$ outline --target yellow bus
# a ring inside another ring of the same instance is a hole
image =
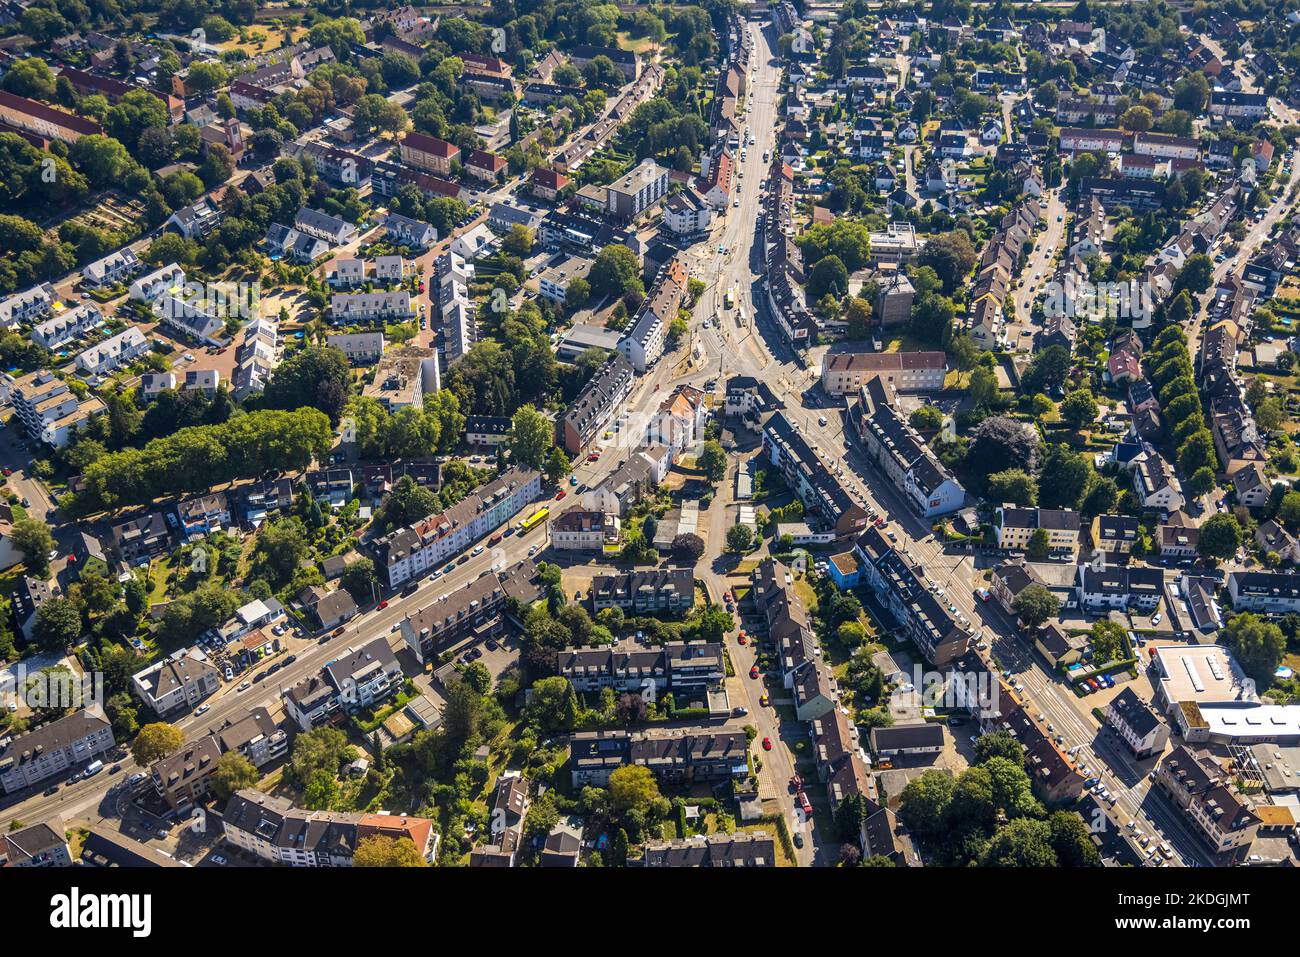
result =
[[[522,533],[526,533],[530,531],[538,525],[546,520],[549,515],[549,507],[544,507],[539,509],[519,523],[518,527]]]
[[[724,308],[731,309],[735,302],[735,295],[734,288],[729,288],[724,295]]]

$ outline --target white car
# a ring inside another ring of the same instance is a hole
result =
[[[1158,626],[1162,620],[1162,615],[1158,613],[1151,617],[1151,624],[1154,626]]]
[[[205,703],[201,705],[194,710],[194,715],[198,716],[203,714],[210,710],[210,705]]]

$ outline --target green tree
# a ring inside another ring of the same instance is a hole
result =
[[[1250,613],[1239,613],[1230,618],[1225,627],[1228,646],[1247,675],[1254,680],[1259,688],[1268,688],[1274,680],[1274,675],[1286,652],[1286,638],[1278,624]]]
[[[155,722],[143,726],[131,745],[132,754],[137,766],[147,767],[162,758],[178,750],[184,744],[184,736],[179,728],[164,722]]]
[[[1197,550],[1200,555],[1226,560],[1234,556],[1242,543],[1244,532],[1237,520],[1231,513],[1215,513],[1200,528]]]
[[[358,604],[367,604],[375,601],[378,594],[379,580],[374,563],[371,559],[363,557],[346,564],[339,583]]]
[[[1095,422],[1099,411],[1097,403],[1092,394],[1086,390],[1077,390],[1066,395],[1059,408],[1060,416],[1065,423],[1077,431]]]
[[[1028,627],[1037,627],[1059,613],[1059,599],[1043,585],[1034,583],[1022,590],[1013,601],[1012,607],[1020,620]]]
[[[738,523],[729,527],[726,533],[726,544],[729,551],[742,554],[752,549],[754,542],[753,530],[747,525]]]
[[[661,796],[654,776],[648,767],[637,765],[626,765],[616,769],[610,774],[608,788],[611,806],[620,811],[647,814]]]
[[[1047,559],[1050,553],[1050,538],[1046,529],[1038,528],[1031,535],[1026,546],[1026,555],[1030,561],[1043,561]]]
[[[428,863],[410,837],[402,837],[398,838],[384,835],[370,835],[359,839],[353,857],[353,867],[411,868],[428,867]]]
[[[719,442],[715,440],[706,440],[703,445],[701,452],[697,460],[697,464],[711,484],[715,484],[722,479],[726,472],[727,466],[727,455]]]
[[[993,474],[988,477],[988,497],[990,501],[1025,506],[1034,506],[1038,496],[1038,483],[1025,469],[1007,469]]]
[[[28,516],[13,523],[10,534],[13,545],[23,554],[28,573],[32,576],[43,580],[48,578],[50,569],[48,555],[55,547],[55,541],[48,527],[44,523]]]
[[[222,755],[218,760],[213,775],[211,787],[219,799],[226,801],[239,790],[254,787],[260,778],[260,773],[250,760],[238,751],[231,751]]]
[[[78,642],[82,629],[81,611],[75,602],[64,596],[55,596],[46,600],[37,611],[33,631],[33,641],[43,651],[62,653]]]
[[[528,468],[541,469],[545,465],[550,451],[554,446],[555,427],[550,420],[529,403],[517,409],[512,419],[511,442],[511,452],[515,461]]]

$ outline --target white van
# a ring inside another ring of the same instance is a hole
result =
[[[89,764],[83,773],[83,777],[89,777],[95,775],[103,769],[104,765],[101,760],[95,760]]]

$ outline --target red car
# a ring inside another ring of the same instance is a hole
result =
[[[724,594],[724,601],[728,602],[732,602],[732,595],[730,591],[726,591]]]
[[[750,675],[751,679],[757,679],[759,675],[759,670],[756,664],[750,668]]]
[[[772,749],[772,744],[770,738],[766,737],[763,740],[762,745],[764,750],[769,751]]]
[[[599,460],[600,456],[600,451],[592,451],[587,457],[588,462],[594,462]]]
[[[388,600],[380,601],[376,607],[377,610],[385,609],[388,605]]]
[[[567,492],[565,490],[561,489],[556,496],[557,501],[562,499],[566,496]]]
[[[743,632],[738,636],[738,643],[744,646],[747,642],[747,639]]]
[[[11,468],[7,467],[3,469],[3,476],[7,477],[11,476],[13,473]]]

